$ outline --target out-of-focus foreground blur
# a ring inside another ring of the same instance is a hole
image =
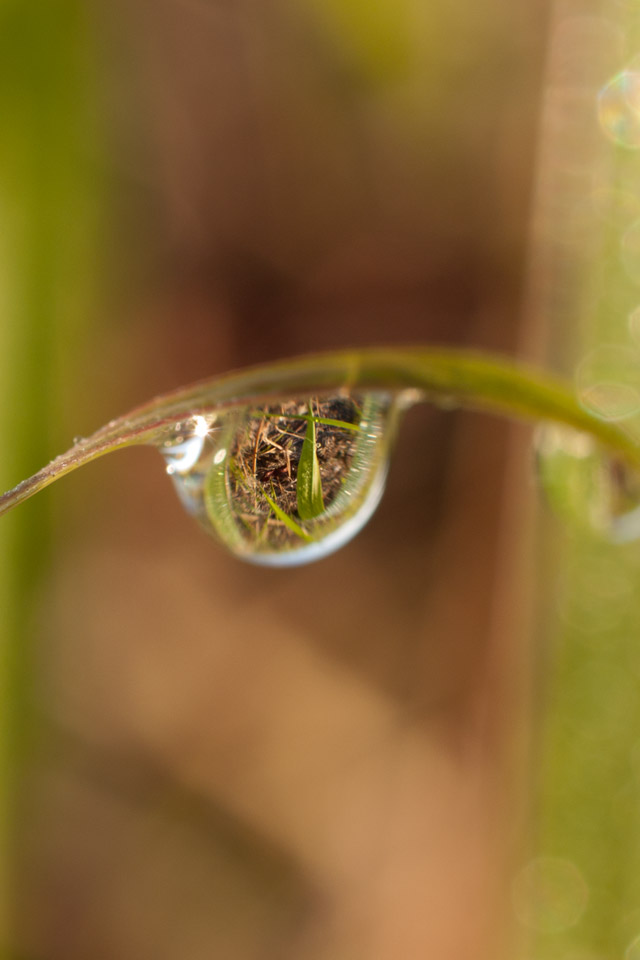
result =
[[[633,949],[640,925],[634,878],[639,760],[633,733],[638,685],[631,583],[640,565],[632,547],[616,552],[565,530],[537,507],[528,431],[481,416],[424,408],[413,411],[401,429],[386,497],[370,525],[350,546],[316,565],[284,571],[253,568],[230,557],[184,516],[154,450],[130,450],[90,466],[1,520],[0,597],[4,941],[11,960],[414,960],[494,960],[523,951],[528,960],[605,960]],[[519,353],[570,373],[579,351],[610,336],[611,302],[586,329],[582,309],[612,248],[611,160],[597,116],[597,92],[629,59],[630,14],[623,0],[564,0],[552,14],[545,0],[379,0],[126,0],[35,4],[6,0],[0,9],[0,371],[1,486],[7,488],[110,418],[162,391],[242,365],[344,346],[442,342]]]

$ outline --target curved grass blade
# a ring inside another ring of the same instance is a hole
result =
[[[324,509],[320,469],[316,446],[316,428],[310,403],[306,431],[298,464],[296,488],[298,514],[302,520],[311,520],[323,513]]]
[[[294,519],[283,511],[272,497],[263,489],[262,492],[275,515],[290,531],[303,540],[309,542],[313,542],[313,537],[308,534],[298,525]]]
[[[310,415],[293,414],[271,413],[263,411],[257,411],[253,410],[250,415],[254,417],[259,418],[282,420],[289,420],[298,422],[302,420],[307,422],[311,420],[316,424],[331,426],[356,432],[360,431],[361,427],[358,423],[353,423],[336,419]]]
[[[369,349],[305,357],[254,368],[185,387],[154,399],[121,418],[112,421],[85,440],[80,441],[47,466],[0,497],[0,515],[74,469],[114,450],[138,444],[159,445],[183,419],[243,404],[266,405],[281,397],[316,394],[341,388],[352,390],[370,389],[397,392],[411,391],[410,402],[424,401],[486,411],[512,418],[532,421],[553,420],[589,434],[635,468],[640,468],[640,447],[619,425],[601,420],[579,406],[568,384],[502,357],[452,349],[420,348]]]

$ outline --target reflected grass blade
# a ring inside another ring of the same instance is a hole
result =
[[[359,424],[340,420],[312,415],[275,413],[271,413],[258,410],[253,410],[250,415],[259,418],[298,421],[312,421],[316,424],[320,425],[333,426],[340,429],[350,430],[354,432],[359,432],[361,428]]]
[[[308,534],[296,523],[294,519],[283,511],[272,497],[264,490],[262,492],[275,515],[289,530],[297,536],[308,542],[312,542],[313,538]]]
[[[320,470],[316,446],[316,429],[310,405],[308,421],[297,470],[297,478],[296,489],[298,513],[302,520],[311,520],[320,515],[324,512],[324,506]]]

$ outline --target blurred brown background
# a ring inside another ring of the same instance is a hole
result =
[[[525,835],[520,791],[524,768],[521,722],[529,682],[521,605],[527,486],[522,436],[498,421],[426,408],[412,412],[402,430],[385,500],[368,528],[342,552],[316,565],[286,572],[252,568],[227,556],[183,515],[154,451],[128,451],[79,473],[48,496],[54,515],[53,555],[29,617],[37,638],[32,696],[37,729],[23,789],[16,936],[29,960],[210,960],[385,960],[423,957],[463,960],[512,956],[508,868]],[[515,352],[527,336],[520,320],[546,11],[544,2],[348,2],[309,0],[121,0],[92,6],[83,33],[94,82],[89,105],[95,124],[82,161],[98,183],[99,254],[86,325],[54,350],[66,357],[60,416],[67,436],[86,432],[152,394],[238,366],[347,345],[444,342]]]

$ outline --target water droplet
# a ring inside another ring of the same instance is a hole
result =
[[[614,543],[630,542],[640,538],[640,475],[606,451],[591,436],[554,424],[547,424],[538,430],[536,437],[537,468],[543,490],[552,508],[574,527],[591,532]]]
[[[373,513],[383,492],[396,409],[402,401],[379,393],[365,395],[295,398],[258,408],[250,406],[235,407],[218,414],[214,425],[194,427],[190,436],[175,436],[159,447],[182,503],[204,528],[237,555],[252,562],[274,566],[294,566],[324,557],[344,545],[360,530]]]
[[[598,118],[603,131],[614,143],[629,149],[640,149],[640,71],[633,69],[626,69],[619,73],[603,87],[598,96]]]
[[[618,421],[632,417],[640,411],[640,352],[633,348],[614,345],[603,345],[589,353],[577,366],[575,378],[578,394],[582,406],[603,420]]]

